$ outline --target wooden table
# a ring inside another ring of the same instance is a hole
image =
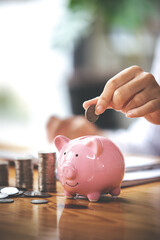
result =
[[[14,198],[14,203],[8,204],[0,204],[0,240],[33,240],[31,239],[48,240],[60,239],[67,240],[83,240],[97,240],[106,239],[110,240],[115,239],[119,240],[123,239],[127,240],[131,239],[135,240],[139,239],[152,240],[160,239],[160,182],[157,182],[139,186],[122,189],[120,196],[117,198],[113,198],[110,196],[104,196],[98,203],[92,203],[85,199],[65,199],[64,197],[63,190],[59,182],[57,182],[57,193],[52,194],[52,198],[48,198],[49,204],[35,205],[30,203],[31,198]],[[10,185],[14,185],[15,180],[14,169],[11,167],[9,175]],[[35,188],[37,188],[37,171],[35,170],[34,174],[35,184]]]

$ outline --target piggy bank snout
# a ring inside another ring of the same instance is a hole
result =
[[[64,177],[71,180],[71,179],[75,179],[76,177],[76,172],[77,172],[74,166],[72,165],[70,166],[63,166],[62,171]]]

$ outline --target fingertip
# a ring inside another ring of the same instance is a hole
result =
[[[83,103],[83,107],[85,110],[91,105],[96,105],[99,97],[97,97],[86,101]]]
[[[86,110],[90,105],[94,104],[93,101],[94,100],[87,100],[89,101],[85,101],[83,104],[83,108]]]
[[[130,118],[134,117],[134,112],[133,111],[129,111],[126,113],[126,117]]]
[[[85,110],[87,107],[87,102],[85,101],[82,105]]]
[[[98,115],[102,114],[104,111],[104,107],[101,105],[97,105],[95,110],[95,114]]]

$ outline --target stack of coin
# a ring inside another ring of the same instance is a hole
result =
[[[21,189],[25,189],[29,190],[33,189],[33,162],[31,158],[24,158],[20,159],[17,159],[15,162],[16,179],[16,187],[20,188]]]
[[[8,186],[8,162],[4,161],[1,161],[0,164],[0,186]]]
[[[39,191],[44,192],[56,192],[56,177],[55,172],[56,156],[56,152],[50,153],[39,152],[38,156],[39,160],[38,169],[38,185]]]

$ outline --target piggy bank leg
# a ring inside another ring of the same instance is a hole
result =
[[[118,187],[116,188],[111,190],[110,193],[112,196],[118,196],[120,193],[120,187]]]
[[[100,197],[100,193],[99,192],[95,192],[93,193],[89,193],[87,196],[89,200],[89,201],[94,202],[98,201]]]
[[[72,195],[68,193],[68,192],[64,190],[65,197],[68,198],[74,198],[75,195]]]

